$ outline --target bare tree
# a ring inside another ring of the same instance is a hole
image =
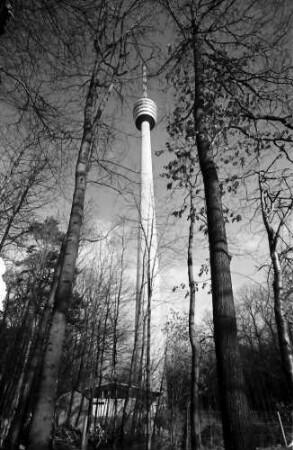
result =
[[[198,284],[195,279],[194,269],[195,235],[196,224],[200,221],[204,222],[198,227],[205,230],[206,226],[206,220],[204,208],[200,196],[202,190],[199,181],[199,173],[195,170],[195,166],[198,162],[197,157],[194,153],[193,149],[194,145],[194,138],[191,136],[184,136],[184,133],[173,136],[174,129],[171,123],[169,126],[169,133],[171,137],[171,142],[168,142],[168,149],[176,157],[165,167],[167,171],[164,175],[169,181],[167,185],[169,190],[175,186],[180,190],[185,192],[184,204],[179,211],[174,211],[173,215],[180,218],[186,213],[189,221],[189,226],[187,252],[187,266],[189,285],[189,337],[191,348],[191,370],[190,393],[190,403],[187,413],[187,437],[190,428],[190,440],[193,449],[201,449],[200,421],[199,400],[199,383],[200,369],[199,365],[200,347],[198,340],[196,325],[196,292],[198,289]]]
[[[52,301],[48,295],[52,281],[53,271],[58,255],[63,234],[58,229],[57,222],[51,218],[42,223],[35,223],[31,226],[28,237],[26,258],[17,262],[16,268],[11,268],[8,272],[8,295],[4,305],[3,321],[1,325],[1,338],[6,339],[6,334],[11,335],[6,351],[2,356],[0,389],[2,394],[1,414],[10,428],[8,440],[11,447],[18,448],[18,437],[23,424],[26,420],[29,408],[33,404],[32,386],[37,377],[44,345],[46,330],[52,309]],[[7,431],[1,429],[2,439]],[[18,318],[19,324],[14,322],[14,315]],[[10,358],[16,353],[17,358]],[[12,443],[14,438],[17,442]]]
[[[97,134],[100,130],[102,113],[113,85],[121,73],[121,66],[124,60],[125,44],[127,38],[133,34],[139,25],[139,20],[133,22],[130,27],[131,17],[138,12],[139,2],[127,3],[119,0],[113,9],[110,5],[102,4],[95,10],[94,41],[96,52],[85,102],[84,111],[83,134],[76,166],[75,181],[71,213],[65,242],[61,272],[55,296],[53,315],[43,365],[40,388],[31,426],[29,449],[47,450],[50,441],[54,408],[54,401],[56,394],[56,387],[66,324],[66,315],[71,303],[72,289],[82,223],[87,176],[90,166],[90,156]]]
[[[239,2],[229,2],[224,0],[217,2],[190,1],[186,3],[183,8],[178,9],[178,2],[163,2],[178,32],[179,41],[174,48],[170,46],[170,55],[165,65],[174,63],[167,76],[173,81],[179,99],[174,112],[174,121],[171,128],[173,135],[194,136],[199,163],[204,185],[207,221],[207,231],[209,239],[213,305],[214,330],[225,448],[230,450],[253,448],[251,440],[249,407],[246,394],[238,341],[234,301],[231,278],[230,263],[231,257],[228,250],[223,203],[223,184],[219,179],[219,163],[236,159],[243,142],[238,141],[239,149],[235,150],[235,137],[242,132],[244,136],[247,129],[252,132],[254,124],[254,111],[261,106],[265,112],[270,104],[270,99],[279,71],[276,64],[268,68],[266,63],[268,54],[276,52],[283,33],[271,35],[268,26],[271,21],[271,11],[265,16],[261,5],[251,2],[244,9]],[[233,144],[233,155],[226,152],[231,137]],[[223,145],[222,159],[217,158],[216,151]],[[290,79],[283,76],[284,84],[290,85]],[[247,98],[250,94],[254,95],[252,101],[247,103]],[[255,56],[259,61],[259,65],[252,63]],[[246,22],[247,15],[254,20]],[[255,44],[258,49],[257,57],[255,51]],[[261,16],[262,27],[258,24]],[[275,15],[274,20],[278,20],[279,16]]]
[[[289,388],[292,393],[293,387],[293,351],[288,322],[286,316],[286,293],[284,289],[282,262],[283,257],[288,251],[288,240],[284,234],[284,229],[286,230],[285,234],[291,234],[288,220],[292,213],[293,204],[292,197],[292,192],[290,184],[290,178],[279,176],[273,170],[274,160],[266,170],[260,171],[259,176],[259,189],[261,213],[264,226],[266,231],[273,274],[273,282],[274,304],[275,319],[278,333],[279,346],[282,358],[283,366]],[[276,181],[275,186],[271,183]],[[285,244],[287,240],[287,249]]]
[[[34,148],[31,142],[24,142],[20,148],[12,148],[8,143],[4,146],[5,152],[3,156],[2,172],[0,176],[1,188],[0,202],[1,214],[0,227],[1,231],[0,246],[0,252],[3,253],[4,249],[14,244],[21,244],[25,234],[29,232],[30,226],[34,221],[39,209],[45,207],[47,202],[51,199],[53,193],[50,187],[52,180],[52,174],[50,170],[50,160],[41,147]]]

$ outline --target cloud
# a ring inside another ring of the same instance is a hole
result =
[[[248,236],[244,238],[244,239],[241,246],[241,250],[242,250],[244,254],[245,252],[250,253],[255,251],[259,248],[262,237],[256,234],[252,234]]]

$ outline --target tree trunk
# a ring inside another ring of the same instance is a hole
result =
[[[288,386],[292,396],[293,392],[293,360],[292,347],[291,343],[288,323],[286,319],[284,311],[283,288],[281,268],[279,258],[277,251],[273,251],[271,254],[271,258],[273,266],[274,276],[273,286],[274,296],[274,307],[275,319],[277,328],[280,351],[283,365],[283,369],[286,377]]]
[[[254,448],[251,442],[249,404],[246,396],[238,342],[235,311],[230,268],[230,263],[222,205],[220,186],[212,148],[209,141],[205,123],[204,97],[201,76],[203,70],[198,41],[194,23],[194,38],[193,45],[195,88],[194,115],[197,148],[204,185],[207,214],[212,288],[214,332],[216,352],[218,377],[224,442],[226,450],[249,450]]]
[[[125,249],[124,244],[124,240],[122,237],[122,244],[123,242],[120,264],[120,274],[116,281],[116,289],[114,307],[113,331],[112,354],[112,366],[111,370],[112,374],[112,378],[115,384],[117,381],[117,355],[118,333],[118,328],[120,308],[120,304],[122,292],[123,285],[124,269],[124,253]],[[118,431],[117,427],[118,421],[118,403],[117,392],[115,396],[114,411],[114,423],[113,423],[115,435],[116,435]],[[114,449],[118,448],[117,447],[117,439],[115,436],[114,445]],[[95,418],[96,421],[96,415]]]
[[[37,336],[36,334],[34,346],[32,350],[32,354],[29,360],[26,376],[23,385],[19,403],[11,427],[10,426],[8,441],[9,441],[11,450],[18,450],[20,434],[27,419],[27,415],[29,411],[29,405],[32,401],[32,394],[34,387],[34,382],[36,382],[39,374],[48,330],[48,326],[51,315],[54,302],[54,298],[62,265],[62,250],[65,242],[63,241],[58,262],[55,271],[50,294],[45,309],[38,327]]]
[[[96,117],[94,116],[97,100],[96,66],[93,71],[85,105],[84,124],[83,136],[77,162],[75,176],[75,187],[73,197],[71,213],[66,238],[61,273],[56,293],[52,321],[49,333],[47,348],[45,353],[42,371],[40,387],[35,411],[33,415],[32,423],[30,433],[28,450],[49,450],[53,423],[54,408],[58,376],[66,325],[66,315],[71,303],[72,286],[74,279],[75,269],[78,252],[80,233],[82,224],[86,186],[87,175],[89,168],[89,159],[95,130],[94,129],[103,111],[99,108]]]
[[[152,289],[153,277],[151,271],[151,257],[150,253],[152,248],[148,248],[147,251],[148,256],[147,265],[147,310],[146,325],[147,329],[146,344],[146,390],[147,426],[147,436],[146,449],[151,450],[152,442],[152,435],[151,424],[152,420],[151,413],[151,358],[151,324],[152,302]]]
[[[188,254],[188,273],[190,296],[189,321],[189,333],[192,355],[190,395],[191,393],[190,406],[190,424],[191,446],[192,450],[197,450],[201,448],[200,422],[199,407],[199,393],[198,389],[199,377],[199,347],[195,329],[195,302],[196,300],[195,295],[196,289],[193,270],[193,254],[194,232],[195,219],[194,202],[194,189],[192,185],[190,195],[190,222],[189,231]],[[188,434],[188,425],[187,427],[187,436]]]
[[[264,200],[264,192],[262,188],[261,178],[259,176],[260,201],[262,217],[267,234],[270,256],[273,268],[273,281],[274,303],[275,320],[277,329],[279,348],[283,365],[283,368],[289,389],[292,396],[293,390],[293,354],[290,336],[289,326],[285,316],[284,308],[283,289],[282,271],[279,256],[277,251],[277,247],[280,233],[282,226],[284,225],[286,214],[285,215],[279,224],[277,231],[275,231],[269,222]]]
[[[20,317],[21,324],[15,335],[10,348],[8,348],[8,352],[4,360],[3,371],[0,386],[1,410],[1,414],[5,419],[6,423],[5,430],[0,429],[1,439],[6,438],[7,432],[11,425],[13,418],[15,409],[18,404],[18,399],[21,392],[26,371],[32,344],[33,312],[34,307],[32,298],[30,295],[24,310]],[[15,358],[11,358],[11,354],[15,354]]]

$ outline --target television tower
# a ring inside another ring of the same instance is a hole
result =
[[[155,102],[147,97],[147,82],[146,67],[143,66],[143,96],[136,103],[132,112],[137,129],[141,131],[141,155],[140,188],[139,223],[136,300],[135,317],[135,341],[133,382],[137,385],[144,383],[148,389],[159,389],[161,381],[161,375],[158,369],[161,365],[159,361],[163,354],[159,349],[160,345],[157,339],[157,333],[161,331],[161,316],[158,268],[157,239],[152,163],[151,142],[151,131],[155,127],[157,118],[157,108]]]

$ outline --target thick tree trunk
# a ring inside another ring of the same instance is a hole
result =
[[[97,101],[96,70],[94,67],[91,81],[86,99],[84,121],[84,131],[76,167],[75,184],[70,218],[66,237],[62,268],[58,286],[56,291],[54,308],[47,346],[43,363],[41,381],[36,408],[34,413],[30,433],[28,450],[49,450],[53,422],[54,408],[57,385],[57,381],[61,357],[66,325],[66,315],[71,303],[72,286],[74,279],[75,268],[78,253],[80,233],[82,225],[87,174],[89,167],[89,159],[94,133],[94,124],[99,118],[102,111],[98,110],[98,116],[94,117],[95,109]]]
[[[207,214],[212,290],[214,331],[222,421],[225,450],[250,450],[254,448],[251,442],[249,405],[246,396],[238,342],[235,310],[230,269],[230,257],[228,249],[222,206],[221,193],[215,161],[205,125],[205,115],[203,89],[201,81],[201,74],[203,70],[199,48],[200,44],[196,38],[196,31],[195,29],[193,46],[194,58],[195,93],[194,114],[197,147],[200,165],[204,184]]]
[[[195,297],[196,289],[194,277],[193,258],[194,228],[195,223],[194,204],[194,198],[193,187],[191,187],[190,198],[190,222],[189,231],[188,254],[188,272],[190,296],[189,321],[189,334],[192,354],[191,375],[191,388],[190,411],[190,423],[191,447],[193,450],[197,450],[201,448],[200,422],[199,407],[199,393],[198,389],[199,377],[199,347],[196,334],[195,313],[195,303],[196,299]],[[188,426],[187,428],[187,434],[188,432]]]
[[[59,362],[61,358],[66,322],[64,314],[59,311],[55,311],[53,317],[43,365],[41,384],[35,411],[34,411],[29,440],[29,449],[40,450],[49,449],[51,436],[55,401],[55,393],[57,385],[57,380],[59,368]]]

